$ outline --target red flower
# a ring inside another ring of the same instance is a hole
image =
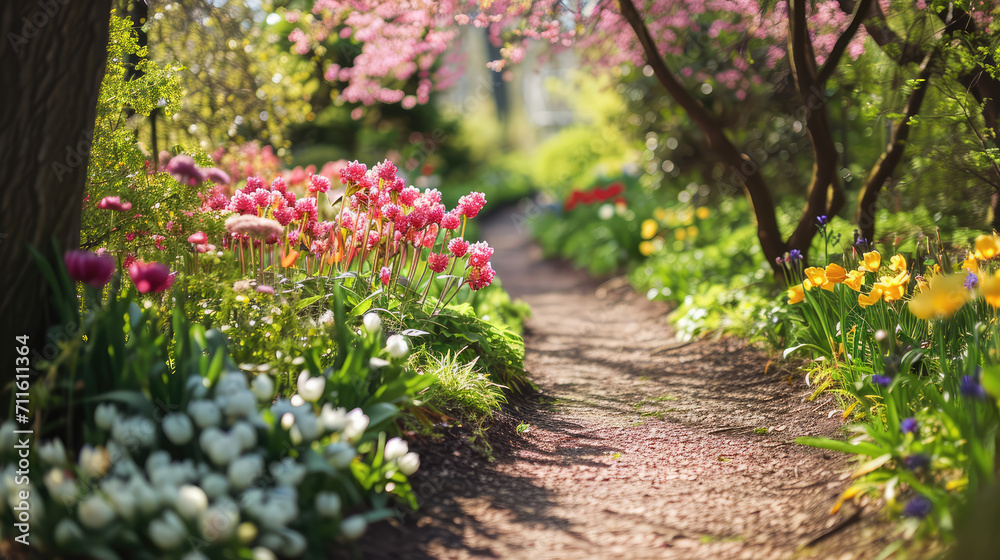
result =
[[[115,260],[109,256],[100,256],[85,250],[68,251],[64,256],[64,262],[71,278],[97,288],[103,287],[110,280],[115,268]]]
[[[128,269],[130,277],[140,293],[161,292],[171,287],[175,279],[175,275],[171,273],[168,266],[160,263],[144,263],[141,261],[135,261]]]
[[[431,270],[436,273],[441,273],[446,269],[449,263],[450,257],[445,254],[436,254],[432,252],[428,258],[428,265]]]
[[[607,199],[618,195],[624,192],[624,187],[622,183],[616,182],[609,186],[606,191],[607,193]]]

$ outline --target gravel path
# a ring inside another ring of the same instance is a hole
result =
[[[859,511],[848,505],[835,516],[828,511],[849,482],[850,466],[841,455],[791,444],[798,435],[836,434],[839,416],[827,417],[836,406],[829,398],[807,403],[808,389],[739,341],[727,340],[678,344],[665,320],[666,306],[646,301],[621,282],[599,283],[561,263],[546,261],[519,225],[521,216],[513,210],[496,215],[484,225],[483,235],[497,249],[493,264],[509,293],[530,303],[534,314],[526,329],[526,367],[544,395],[509,412],[508,422],[530,424],[530,429],[491,464],[479,462],[460,446],[439,456],[429,456],[414,484],[425,506],[412,518],[374,528],[361,546],[366,558],[506,558],[545,559],[746,558],[866,558],[878,554],[881,529],[867,509]]]

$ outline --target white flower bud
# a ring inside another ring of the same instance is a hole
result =
[[[320,414],[320,418],[327,432],[341,432],[347,424],[347,415],[345,407],[335,408],[329,403],[325,403]]]
[[[230,499],[220,499],[205,511],[200,520],[200,526],[202,534],[206,540],[214,543],[228,540],[234,533],[239,521],[239,506]]]
[[[248,455],[235,460],[229,465],[227,473],[230,484],[236,489],[242,489],[247,487],[263,473],[264,468],[263,459],[258,455]]]
[[[307,470],[305,465],[297,463],[292,457],[285,457],[280,461],[271,463],[270,467],[270,471],[279,486],[297,487],[301,483],[305,476]]]
[[[112,507],[104,497],[98,494],[93,494],[80,503],[78,510],[78,515],[80,523],[86,527],[95,530],[103,528],[115,518],[115,513]]]
[[[262,402],[268,402],[273,398],[274,392],[274,383],[268,374],[262,374],[255,377],[251,385],[251,390],[258,400]]]
[[[408,444],[400,438],[394,437],[387,441],[384,448],[384,457],[385,461],[392,461],[404,455],[408,452]]]
[[[356,540],[366,531],[367,523],[363,517],[359,515],[354,515],[342,521],[340,527],[344,537],[350,540]]]
[[[257,403],[255,395],[250,390],[243,390],[226,397],[226,401],[223,409],[227,417],[231,420],[237,418],[244,418],[257,411]]]
[[[277,556],[269,549],[263,546],[258,546],[252,549],[252,560],[277,560]]]
[[[209,498],[216,499],[228,493],[229,485],[227,477],[219,473],[211,472],[203,476],[200,483],[201,487]]]
[[[416,472],[418,470],[420,463],[419,456],[413,452],[409,452],[398,459],[397,464],[399,469],[404,475],[409,476]]]
[[[91,478],[98,478],[104,475],[110,467],[110,458],[106,449],[101,446],[94,448],[88,444],[81,449],[78,463],[81,470],[85,475]]]
[[[49,492],[50,496],[55,502],[66,506],[71,506],[76,501],[77,489],[77,484],[67,472],[61,469],[53,468],[45,476],[43,480],[45,485]]]
[[[184,485],[179,488],[176,504],[176,510],[182,517],[188,520],[193,520],[198,519],[208,506],[208,497],[202,488],[192,485]]]
[[[298,378],[297,383],[298,394],[306,401],[311,402],[317,401],[323,394],[325,387],[326,381],[325,377],[320,376],[316,377],[310,377],[308,371],[304,370]]]
[[[254,448],[257,444],[257,434],[256,430],[252,425],[245,421],[238,421],[230,428],[230,434],[238,439],[242,450],[248,450]]]
[[[139,510],[145,515],[150,515],[159,509],[159,498],[155,490],[140,476],[136,476],[131,479],[130,488],[130,492],[134,497]]]
[[[341,499],[339,495],[333,492],[318,492],[315,498],[315,508],[318,514],[325,517],[333,517],[339,515],[341,507]]]
[[[117,408],[112,403],[103,403],[97,405],[94,415],[94,421],[97,427],[102,430],[107,431],[111,429],[112,425],[117,419],[119,415]]]
[[[180,517],[173,511],[167,509],[162,516],[150,522],[148,529],[148,534],[153,543],[162,550],[171,550],[176,548],[186,541],[187,533],[184,524]]]
[[[183,445],[189,442],[192,438],[194,433],[193,429],[193,425],[189,417],[183,413],[172,413],[165,416],[162,422],[164,434],[170,442],[176,445]]]
[[[212,401],[204,400],[194,400],[189,403],[187,412],[192,418],[197,426],[203,429],[218,425],[221,420],[221,413],[218,407]]]
[[[54,532],[54,537],[57,544],[62,547],[67,547],[70,545],[83,540],[84,536],[82,529],[70,518],[63,518],[56,526]]]
[[[347,414],[347,424],[343,431],[343,436],[347,439],[352,441],[363,435],[369,424],[369,418],[359,408],[355,408]]]
[[[61,440],[55,439],[44,443],[39,446],[39,455],[43,462],[51,466],[61,466],[65,465],[67,458],[65,448]]]
[[[366,331],[369,333],[375,334],[381,331],[382,325],[381,320],[377,312],[368,312],[363,317],[363,325]]]
[[[409,352],[409,347],[405,337],[397,334],[389,337],[386,343],[386,348],[391,358],[398,359],[406,357]]]

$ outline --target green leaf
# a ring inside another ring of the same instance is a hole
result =
[[[884,450],[874,444],[866,442],[851,443],[844,441],[818,437],[805,436],[795,439],[796,443],[809,446],[865,456],[876,457],[883,454]]]

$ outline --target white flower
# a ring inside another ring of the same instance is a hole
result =
[[[157,450],[150,453],[145,464],[146,471],[151,473],[161,468],[169,466],[171,463],[171,458],[170,453],[165,450]]]
[[[242,489],[248,486],[263,473],[264,465],[262,457],[254,454],[241,457],[235,460],[229,465],[227,473],[230,484],[237,489]]]
[[[333,492],[318,492],[315,498],[315,509],[319,515],[327,517],[333,517],[339,515],[341,507],[341,499],[339,495]]]
[[[137,416],[133,416],[125,419],[118,418],[113,422],[111,430],[112,438],[124,448],[141,447],[139,448],[152,447],[155,443],[156,432],[155,425],[150,419]]]
[[[327,446],[324,451],[324,456],[331,465],[339,469],[343,469],[350,465],[351,461],[356,457],[356,452],[353,447],[343,442],[335,442]]]
[[[39,455],[43,462],[51,466],[63,466],[67,460],[65,448],[61,440],[55,439],[39,445]]]
[[[290,412],[285,412],[280,418],[280,424],[284,429],[288,430],[294,425],[295,421],[295,417],[294,413]]]
[[[187,412],[192,418],[197,426],[203,429],[218,425],[221,420],[221,414],[219,409],[212,401],[206,400],[194,400],[189,403]]]
[[[228,419],[244,418],[257,411],[257,401],[255,395],[249,390],[243,390],[225,397],[225,402],[222,408]]]
[[[245,421],[237,421],[230,429],[230,434],[238,439],[243,450],[248,450],[256,446],[257,442],[257,434],[256,430],[252,425]]]
[[[408,444],[400,438],[394,437],[387,441],[384,448],[384,457],[385,461],[392,461],[404,455],[408,452]]]
[[[369,418],[359,408],[355,408],[346,415],[347,423],[343,431],[343,436],[349,440],[354,440],[362,435],[369,424]]]
[[[299,513],[295,491],[288,487],[274,488],[268,493],[268,497],[263,510],[264,514],[260,519],[261,525],[266,528],[272,530],[280,530],[285,528],[288,524],[296,519]]]
[[[104,475],[110,467],[110,458],[106,449],[101,446],[94,448],[88,444],[81,449],[79,459],[79,466],[82,472],[87,476],[91,478],[97,478]]]
[[[281,536],[285,539],[285,544],[282,550],[283,555],[285,556],[294,558],[299,556],[305,552],[307,546],[307,542],[304,536],[298,532],[290,529],[286,529],[281,532]]]
[[[183,413],[173,413],[165,416],[162,422],[164,434],[169,441],[176,445],[183,445],[189,442],[193,436],[193,425],[189,417]]]
[[[70,518],[63,518],[56,526],[54,530],[54,537],[57,544],[63,547],[66,547],[78,541],[82,541],[84,537],[82,529]]]
[[[297,463],[292,457],[284,457],[281,461],[271,463],[270,468],[270,472],[280,486],[284,486],[297,487],[302,481],[306,473],[306,469],[305,465]]]
[[[156,546],[163,550],[171,550],[181,545],[185,540],[187,536],[187,532],[181,519],[176,513],[171,510],[166,510],[162,516],[150,522],[148,529],[148,534],[150,538]]]
[[[155,490],[146,481],[141,475],[132,478],[130,482],[130,492],[134,497],[139,510],[145,515],[150,515],[159,509],[159,499]]]
[[[230,499],[225,498],[219,500],[206,510],[200,518],[200,527],[203,537],[211,542],[218,542],[227,540],[232,536],[239,521],[239,506]]]
[[[409,476],[416,472],[418,470],[420,463],[419,456],[413,452],[409,452],[398,459],[397,464],[399,469],[404,475]]]
[[[212,472],[203,476],[200,483],[201,487],[209,498],[215,499],[224,495],[228,492],[229,486],[227,477],[219,473]]]
[[[106,478],[100,485],[101,489],[105,496],[109,499],[114,510],[118,516],[126,521],[130,522],[134,519],[136,507],[136,500],[135,496],[131,491],[131,485],[121,478]]]
[[[217,428],[211,429],[204,430],[199,438],[199,443],[202,449],[216,465],[223,466],[228,464],[239,456],[241,449],[240,440],[232,435],[226,434]]]
[[[56,502],[66,506],[70,506],[76,501],[77,489],[76,482],[70,477],[66,471],[58,468],[52,468],[45,476],[43,480],[46,487],[52,499]]]
[[[108,403],[97,404],[94,415],[94,421],[98,428],[105,431],[109,430],[114,422],[118,418],[119,414],[115,405]]]
[[[295,425],[301,432],[302,437],[308,441],[316,440],[321,435],[323,426],[321,419],[314,414],[310,407],[304,407],[295,413]]]
[[[251,385],[251,389],[253,393],[259,401],[264,402],[270,401],[274,394],[274,383],[268,374],[262,374],[255,377]]]
[[[222,376],[217,382],[215,390],[216,395],[230,396],[240,392],[248,390],[248,386],[245,375],[241,372],[231,372]]]
[[[208,508],[208,497],[202,488],[192,485],[184,485],[179,488],[176,504],[176,510],[182,517],[188,520],[195,520]]]
[[[305,400],[309,402],[315,402],[321,397],[325,388],[326,381],[325,377],[320,376],[316,377],[310,377],[308,371],[304,370],[298,378],[297,383],[298,394]]]
[[[361,536],[366,531],[367,523],[363,517],[359,515],[354,515],[342,521],[340,526],[341,532],[346,539],[355,540]]]
[[[197,550],[193,550],[181,557],[181,560],[209,560],[209,557],[203,553]]]
[[[258,546],[252,549],[252,560],[277,560],[277,556],[269,549],[262,546]]]
[[[80,503],[78,510],[79,522],[89,529],[100,529],[104,527],[115,517],[115,513],[112,507],[104,497],[98,494],[93,494]]]
[[[187,379],[185,389],[190,392],[192,399],[204,399],[208,393],[208,388],[206,385],[207,380],[203,377],[199,375],[193,375]]]
[[[323,324],[331,324],[335,321],[335,316],[333,312],[329,310],[325,310],[318,318],[318,323]]]
[[[401,335],[396,334],[389,337],[386,343],[386,348],[390,356],[395,359],[403,358],[408,355],[409,351],[408,343],[407,343],[406,338]]]
[[[363,325],[366,331],[373,334],[377,333],[381,331],[382,325],[381,320],[377,312],[368,312],[363,317]]]
[[[338,408],[334,408],[331,403],[325,403],[320,414],[320,418],[325,428],[329,432],[339,432],[343,430],[347,423],[346,409],[342,407]]]

